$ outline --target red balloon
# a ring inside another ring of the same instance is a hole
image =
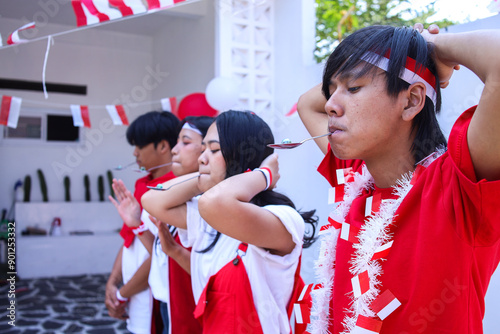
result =
[[[179,119],[181,120],[188,116],[207,116],[214,117],[218,115],[218,111],[210,106],[207,101],[204,93],[193,93],[184,97],[179,104],[177,111]]]

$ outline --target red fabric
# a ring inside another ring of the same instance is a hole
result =
[[[204,334],[212,334],[249,333],[258,334],[263,333],[258,315],[253,299],[250,283],[242,260],[238,254],[236,266],[232,261],[227,264],[214,275],[210,277],[206,287],[203,291],[197,304],[194,314],[197,319],[202,323]]]
[[[160,301],[156,300],[153,296],[152,318],[151,325],[151,329],[150,333],[153,334],[162,333],[164,327],[161,315],[160,306]]]
[[[11,96],[5,96],[5,94],[2,98],[0,112],[0,124],[3,125],[7,125],[9,116],[12,98]]]
[[[156,186],[157,184],[165,182],[176,177],[175,176],[172,171],[159,177],[153,180],[151,174],[146,175],[145,177],[141,178],[136,181],[135,186],[134,196],[137,200],[141,206],[141,211],[142,209],[141,198],[144,193],[149,190],[146,186]],[[128,248],[132,243],[134,239],[135,235],[130,227],[129,227],[124,223],[120,232],[120,236],[124,239],[124,246]]]
[[[301,263],[301,257],[299,257],[299,262],[295,274],[295,278],[292,293],[287,309],[288,318],[290,319],[293,311],[294,304],[298,299],[305,285],[304,281],[300,275]],[[298,334],[306,332],[307,326],[308,323],[299,324],[295,322],[295,328],[294,333]],[[312,303],[312,299],[309,293],[300,303],[308,306],[307,309],[310,314],[311,307]]]
[[[500,181],[477,181],[475,175],[467,144],[467,129],[475,108],[470,108],[455,123],[449,139],[448,151],[423,171],[397,211],[395,220],[390,232],[394,234],[394,242],[386,261],[381,261],[382,270],[380,291],[390,289],[402,305],[383,321],[381,333],[458,333],[477,334],[482,333],[482,319],[484,315],[484,298],[490,279],[500,260],[500,211],[498,207],[498,195],[500,191]],[[334,320],[329,329],[331,333],[339,333],[343,331],[344,310],[349,308],[352,274],[348,271],[354,250],[351,243],[339,238],[337,246],[334,289],[331,305],[333,309]],[[365,199],[379,192],[383,199],[392,197],[389,189],[376,189],[363,192],[361,196],[353,201],[345,222],[359,227],[363,224]],[[344,168],[348,162],[337,160],[330,151],[321,166],[323,174],[334,176],[336,168]],[[355,170],[359,169],[360,161],[350,161]],[[329,178],[330,184],[335,185],[335,178]]]
[[[169,258],[169,284],[170,294],[171,316],[171,326],[170,333],[175,334],[181,334],[186,333],[193,334],[202,333],[202,328],[199,322],[194,317],[193,313],[196,306],[191,286],[191,277],[183,268],[179,266],[175,260]],[[177,243],[181,244],[177,234],[174,239]],[[192,251],[189,247],[188,250]]]

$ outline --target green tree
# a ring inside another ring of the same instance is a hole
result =
[[[442,28],[455,24],[455,23],[449,20],[430,22],[428,19],[436,13],[433,2],[429,4],[422,10],[417,10],[411,6],[410,0],[316,0],[316,15],[317,19],[316,30],[316,40],[315,59],[320,62],[327,58],[339,42],[353,32],[361,28],[376,24],[398,26],[411,26],[418,22],[423,22],[427,24],[434,23],[438,24]]]

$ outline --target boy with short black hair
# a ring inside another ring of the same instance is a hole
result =
[[[106,286],[106,298],[105,303],[110,316],[120,319],[127,319],[127,329],[133,333],[151,333],[152,305],[152,296],[149,290],[148,281],[151,260],[148,252],[136,235],[142,232],[138,229],[131,229],[124,223],[120,234],[124,239],[124,245],[119,251]],[[168,112],[151,111],[138,117],[129,127],[126,134],[128,143],[135,146],[134,153],[138,165],[149,174],[136,181],[134,196],[140,204],[143,194],[148,190],[147,186],[155,186],[175,177],[171,170],[171,162],[172,158],[171,149],[177,142],[179,121],[176,116]],[[128,317],[124,314],[128,305]]]

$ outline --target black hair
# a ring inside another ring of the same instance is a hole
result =
[[[203,138],[206,134],[211,124],[215,121],[215,117],[203,116],[187,116],[180,122],[179,127],[179,133],[185,123],[187,123],[195,127],[196,128],[202,133]]]
[[[275,151],[266,145],[274,143],[274,137],[270,128],[260,117],[253,113],[248,111],[238,111],[230,110],[218,115],[215,121],[219,135],[220,148],[226,164],[226,178],[239,174],[248,170],[252,170],[259,167],[264,159]],[[252,198],[250,202],[261,207],[267,205],[287,205],[295,209],[294,203],[286,196],[273,190],[267,190],[259,193]],[[303,247],[307,248],[316,240],[315,233],[317,222],[315,210],[304,212],[299,212],[305,222],[311,225],[310,231],[305,233]],[[220,232],[217,232],[211,244],[203,250],[199,251],[203,253],[208,251],[214,247],[220,236]]]
[[[362,69],[356,76],[361,77],[374,72],[376,67],[367,62],[364,62],[362,58],[370,51],[377,55],[374,60],[371,56],[369,61],[379,62],[382,57],[390,52],[388,69],[385,73],[388,94],[395,97],[402,91],[408,89],[409,84],[399,77],[405,67],[407,57],[413,58],[417,64],[416,72],[426,67],[435,76],[436,80],[434,87],[436,91],[436,106],[428,96],[423,108],[413,120],[412,127],[412,133],[416,132],[416,136],[410,149],[416,164],[441,146],[446,146],[446,140],[439,126],[436,116],[441,107],[441,96],[439,84],[439,79],[433,57],[434,50],[432,44],[427,43],[417,30],[407,27],[371,26],[357,31],[346,38],[339,45],[329,57],[325,66],[323,76],[322,91],[326,98],[330,97],[329,89],[330,81],[333,76],[341,76],[351,71],[360,64]]]
[[[169,112],[159,111],[150,111],[140,116],[133,121],[128,128],[126,134],[127,140],[130,145],[138,146],[140,148],[153,143],[155,148],[162,140],[166,140],[172,149],[176,145],[178,134],[179,119],[173,114]]]

